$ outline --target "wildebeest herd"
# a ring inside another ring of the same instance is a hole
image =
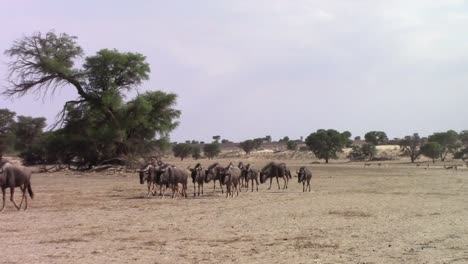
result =
[[[278,185],[278,189],[281,189],[279,178],[283,179],[283,184],[282,189],[287,189],[288,183],[292,178],[291,172],[284,163],[280,163],[270,162],[260,170],[255,169],[252,165],[248,164],[244,165],[241,161],[236,167],[231,162],[225,167],[216,162],[205,169],[199,162],[192,168],[190,165],[186,170],[163,162],[159,160],[149,164],[138,170],[141,184],[147,184],[148,192],[146,197],[154,196],[158,194],[163,198],[168,187],[172,190],[172,198],[181,196],[187,198],[187,190],[189,175],[190,174],[194,187],[193,196],[199,196],[204,194],[204,185],[213,181],[213,192],[216,192],[216,182],[218,181],[222,194],[226,193],[226,198],[238,196],[244,187],[248,191],[250,186],[251,191],[258,190],[259,182],[263,184],[270,178],[270,184],[268,190],[271,189],[274,177]],[[28,207],[26,191],[32,199],[34,196],[31,185],[31,173],[29,169],[20,165],[15,165],[5,160],[0,157],[0,187],[2,191],[3,204],[0,213],[5,209],[5,199],[6,189],[10,188],[10,200],[19,211],[25,201],[25,211]],[[298,182],[303,184],[303,192],[311,190],[310,183],[312,176],[311,171],[305,167],[301,167],[296,173],[298,178]],[[14,200],[14,191],[17,186],[22,192],[22,199],[18,206]]]
[[[221,192],[226,194],[226,198],[231,197],[238,196],[242,189],[254,191],[258,191],[259,181],[262,185],[270,178],[270,184],[268,190],[271,190],[273,179],[277,179],[278,189],[281,189],[279,178],[283,178],[283,184],[282,189],[288,189],[288,181],[292,179],[292,175],[286,164],[282,163],[270,162],[259,171],[250,164],[244,165],[242,161],[236,166],[230,163],[225,167],[216,162],[205,168],[198,162],[193,168],[190,166],[185,170],[158,160],[147,165],[138,170],[141,184],[147,184],[148,191],[146,197],[154,196],[158,194],[163,198],[168,187],[172,190],[172,198],[180,196],[187,198],[187,185],[190,174],[193,185],[193,196],[199,196],[204,194],[204,185],[213,182],[213,192],[216,192],[216,182],[218,181]],[[296,173],[298,178],[298,182],[303,184],[303,192],[311,190],[310,181],[312,177],[311,171],[305,167],[301,167]]]

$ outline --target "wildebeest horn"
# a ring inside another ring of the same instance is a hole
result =
[[[186,168],[189,170],[191,170],[191,166],[190,165]]]
[[[299,171],[296,170],[296,174],[299,174]]]

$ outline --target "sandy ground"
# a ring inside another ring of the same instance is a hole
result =
[[[225,199],[220,192],[213,193],[212,184],[205,185],[205,196],[193,198],[191,182],[188,199],[145,198],[146,186],[140,185],[136,174],[87,174],[59,173],[33,175],[33,188],[36,196],[27,212],[17,212],[8,200],[6,210],[0,214],[0,233],[2,237],[1,263],[298,263],[468,263],[468,170],[463,169],[455,173],[441,168],[428,170],[410,165],[391,164],[387,167],[363,168],[362,163],[346,164],[308,165],[314,173],[312,192],[304,194],[295,177],[289,185],[289,189],[278,191],[276,184],[269,192],[266,185],[261,185],[259,192],[242,193],[237,198]],[[304,164],[288,162],[293,171]],[[267,161],[257,161],[257,168]],[[183,167],[192,162],[177,163]],[[222,160],[223,165],[229,160]]]

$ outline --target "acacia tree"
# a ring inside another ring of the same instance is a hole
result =
[[[421,154],[420,148],[423,142],[418,133],[415,133],[411,136],[405,136],[405,138],[399,141],[400,149],[403,153],[405,155],[409,156],[411,160],[412,164]]]
[[[175,145],[174,144],[173,149],[172,148],[175,157],[179,157],[183,162],[183,159],[188,157],[192,154],[193,150],[193,149],[192,145],[185,143],[180,143]]]
[[[193,157],[196,161],[197,160],[201,158],[201,149],[200,145],[197,144],[192,146],[192,159]]]
[[[45,34],[36,33],[15,41],[12,47],[4,52],[13,60],[8,64],[9,70],[8,80],[10,84],[2,93],[8,96],[21,96],[25,94],[35,92],[45,96],[62,88],[72,88],[76,90],[78,97],[74,100],[65,102],[63,109],[59,114],[54,127],[60,127],[64,129],[69,138],[80,138],[81,146],[86,148],[81,152],[94,152],[93,162],[115,156],[124,156],[131,153],[148,150],[148,145],[152,147],[162,142],[167,142],[168,134],[179,124],[175,121],[180,115],[180,111],[174,109],[176,94],[169,94],[158,91],[145,93],[125,104],[123,100],[124,93],[137,88],[143,81],[147,80],[150,69],[145,57],[141,54],[105,49],[98,51],[96,55],[84,58],[84,64],[79,68],[75,67],[74,62],[83,56],[83,50],[76,42],[76,37],[65,34],[56,34],[52,31]]]
[[[440,151],[439,156],[441,160],[441,161],[445,161],[446,157],[448,153],[453,153],[462,146],[462,144],[459,140],[458,134],[456,131],[450,130],[449,131],[443,132],[435,133],[428,138],[429,142],[437,142],[440,146]]]
[[[312,150],[317,158],[321,159],[325,159],[325,162],[328,163],[329,159],[337,159],[337,152],[342,151],[343,145],[344,144],[343,140],[343,136],[338,131],[331,129],[326,130],[322,129],[318,129],[315,133],[310,134],[305,141],[306,145]]]
[[[262,138],[256,138],[254,139],[253,140],[253,141],[255,145],[255,149],[258,150],[263,143],[264,139]]]
[[[439,157],[442,149],[439,143],[435,142],[428,142],[421,147],[421,152],[423,155],[432,159],[433,163],[435,163],[435,159]]]
[[[205,144],[203,147],[203,151],[205,156],[209,159],[213,159],[214,157],[218,156],[220,152],[221,152],[220,147],[218,143],[215,142],[210,144]]]
[[[238,146],[247,153],[245,154],[247,155],[254,149],[255,149],[256,144],[255,143],[253,140],[245,140],[247,141],[240,142]]]
[[[341,133],[342,141],[343,146],[350,147],[351,147],[352,143],[351,136],[352,136],[351,132],[347,131],[345,131]]]
[[[367,133],[366,133],[364,137],[366,142],[371,143],[374,145],[379,145],[384,144],[388,142],[388,138],[385,132],[381,131],[371,131]]]

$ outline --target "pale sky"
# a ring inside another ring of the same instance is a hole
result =
[[[276,140],[285,136],[295,139],[320,129],[349,130],[355,137],[372,130],[384,130],[390,138],[399,137],[417,132],[424,135],[439,131],[468,129],[468,109],[465,102],[468,98],[468,3],[460,0],[398,0],[388,1],[366,0],[340,0],[318,1],[296,0],[172,1],[20,1],[2,0],[0,12],[0,64],[1,86],[5,86],[8,59],[3,53],[17,39],[37,31],[46,32],[51,30],[76,36],[86,55],[94,55],[97,50],[105,48],[143,53],[151,67],[150,79],[139,88],[140,92],[148,90],[161,90],[178,94],[177,109],[182,111],[180,126],[170,135],[173,141],[197,140],[210,141],[213,135],[237,141],[270,135]],[[76,91],[69,86],[53,97],[39,98],[32,95],[11,100],[0,96],[0,108],[8,108],[20,115],[45,116],[51,124],[66,100],[76,97]]]

